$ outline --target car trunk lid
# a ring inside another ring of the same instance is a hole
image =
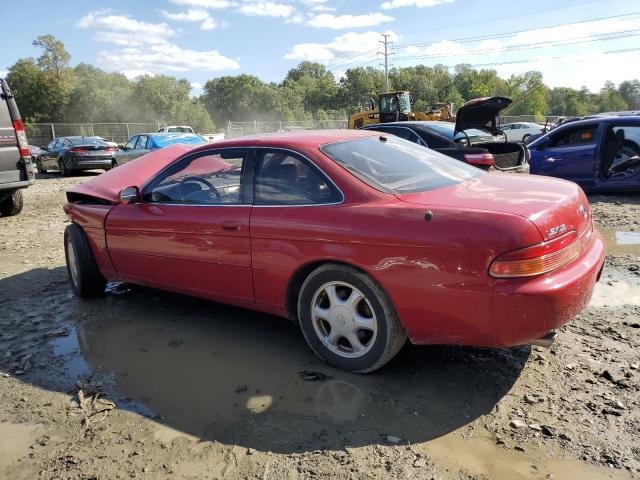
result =
[[[505,97],[484,97],[468,101],[458,109],[456,114],[455,133],[462,132],[467,129],[474,128],[489,130],[494,135],[497,131],[497,121],[499,113],[510,105],[513,101]]]
[[[441,189],[425,192],[397,195],[400,200],[434,209],[434,214],[437,218],[437,207],[441,206],[501,212],[518,215],[529,219],[537,228],[545,241],[575,229],[580,236],[591,227],[592,219],[587,199],[581,188],[571,182],[543,177],[496,174],[486,174],[467,181]]]

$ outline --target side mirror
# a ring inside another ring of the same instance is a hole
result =
[[[138,187],[133,186],[122,189],[119,196],[120,200],[120,203],[125,204],[129,204],[136,203],[140,201],[140,192]]]

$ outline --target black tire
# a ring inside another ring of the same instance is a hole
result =
[[[357,373],[367,373],[377,370],[388,362],[397,354],[404,344],[407,336],[393,305],[386,293],[376,282],[367,275],[351,267],[340,264],[325,264],[312,272],[305,280],[301,288],[298,300],[298,315],[302,332],[308,344],[317,356],[338,368]],[[375,324],[377,329],[376,335],[370,340],[372,343],[368,351],[361,356],[353,358],[348,358],[333,351],[325,344],[314,327],[312,315],[313,299],[323,287],[332,282],[345,283],[353,286],[362,293],[367,303],[373,311]]]
[[[40,174],[48,173],[47,172],[47,171],[43,166],[40,158],[39,157],[36,161],[37,172]]]
[[[525,143],[530,136],[531,138],[531,134],[525,134],[522,139],[522,143]]]
[[[62,158],[58,160],[58,167],[60,176],[65,177],[71,176],[71,172],[68,168],[64,159]]]
[[[64,235],[64,241],[65,255],[69,280],[73,291],[79,298],[89,298],[103,295],[106,287],[106,281],[100,272],[96,262],[88,240],[82,228],[75,224],[71,224],[66,227]],[[70,264],[70,249],[73,249],[73,255],[75,255],[76,272],[72,274],[72,267]]]
[[[18,214],[22,211],[23,207],[23,196],[21,190],[16,190],[10,194],[0,201],[0,214],[3,216],[13,216]]]
[[[111,167],[112,169],[118,167],[118,164],[116,160],[114,158],[111,163]]]

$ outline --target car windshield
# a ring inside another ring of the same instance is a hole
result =
[[[193,133],[193,130],[189,127],[169,127],[167,131],[171,133]]]
[[[458,183],[485,174],[481,170],[411,142],[392,136],[381,135],[325,145],[320,148],[323,153],[357,177],[372,187],[384,192],[399,194],[428,191]]]
[[[179,135],[155,135],[151,138],[153,143],[157,148],[161,148],[169,145],[178,144],[194,145],[206,143],[206,141],[201,137],[197,135],[193,134],[183,134]]]
[[[455,128],[455,124],[450,122],[431,122],[427,125],[422,125],[414,127],[419,130],[423,130],[427,132],[435,132],[444,137],[450,140],[455,141],[466,138],[465,133],[473,144],[479,141],[491,141],[496,139],[496,137],[485,131],[479,129],[471,128],[467,129],[463,132],[459,132],[454,135]]]
[[[68,141],[73,145],[89,145],[104,146],[108,146],[107,142],[101,138],[97,137],[67,137]]]

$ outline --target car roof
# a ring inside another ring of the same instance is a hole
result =
[[[284,147],[284,146],[314,148],[318,148],[323,145],[342,141],[379,135],[378,133],[362,130],[337,129],[333,130],[307,130],[287,132],[278,132],[226,139],[215,142],[214,146],[217,148],[221,147],[238,146],[261,146]],[[200,148],[211,148],[212,144],[208,144]]]
[[[579,125],[590,124],[596,122],[603,123],[607,123],[623,121],[630,121],[634,123],[640,123],[640,116],[636,115],[602,115],[600,114],[591,116],[583,117],[579,119],[566,121],[558,126],[557,128],[564,127],[565,125],[569,125],[574,126]]]

